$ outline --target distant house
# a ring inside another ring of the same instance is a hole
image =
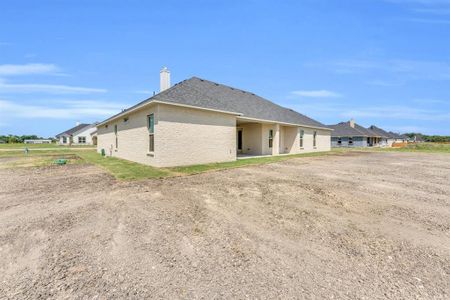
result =
[[[27,144],[51,144],[52,142],[52,140],[48,139],[28,139],[24,140],[24,143]]]
[[[74,127],[55,136],[57,137],[59,145],[96,145],[97,139],[96,134],[97,130],[95,122],[94,124],[78,124]]]
[[[389,131],[388,133],[389,133],[391,137],[394,141],[396,143],[403,143],[408,141],[408,137],[404,136],[405,135],[400,135],[400,134]]]
[[[388,132],[374,125],[371,125],[368,129],[381,136],[381,146],[389,146],[390,148],[395,141],[394,137]]]
[[[371,126],[369,129],[357,124],[353,119],[347,122],[343,122],[333,125],[328,125],[329,128],[333,129],[333,132],[331,134],[331,147],[376,147],[389,146],[389,141],[388,141],[390,137],[387,132],[375,126]]]
[[[278,105],[253,93],[195,77],[185,80],[170,87],[170,73],[165,67],[160,73],[160,82],[161,92],[98,124],[98,152],[104,151],[108,156],[113,156],[153,166],[162,167],[199,164],[217,162],[234,161],[240,156],[261,156],[326,151],[330,151],[330,136],[331,130],[321,123],[295,111]]]

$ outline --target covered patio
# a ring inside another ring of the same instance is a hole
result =
[[[299,139],[300,132],[298,126],[288,126],[275,123],[264,122],[246,119],[244,118],[238,118],[236,128],[236,137],[237,155],[238,159],[276,155],[293,153],[295,144]]]

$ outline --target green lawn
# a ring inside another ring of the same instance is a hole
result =
[[[60,149],[36,150],[30,149],[28,154],[18,150],[4,151],[0,151],[0,168],[32,167],[53,165],[56,159],[60,158],[64,158],[68,159],[68,163],[86,163],[98,165],[106,170],[119,180],[134,180],[166,177],[195,174],[213,170],[218,170],[270,163],[282,161],[297,157],[305,157],[330,155],[342,152],[344,150],[334,150],[330,152],[322,152],[291,155],[270,157],[252,158],[222,163],[216,163],[170,168],[157,168],[136,163],[112,157],[103,157],[94,150],[79,150],[72,148],[63,147]],[[74,159],[76,157],[81,159]]]
[[[71,149],[82,148],[95,148],[95,146],[89,145],[74,145],[70,146],[60,145],[55,143],[49,144],[34,144],[14,143],[6,143],[4,144],[0,144],[0,150],[5,149],[22,149],[26,148],[31,149],[35,149],[56,148]]]
[[[99,166],[105,169],[118,179],[125,180],[133,180],[155,178],[161,178],[174,175],[170,171],[145,165],[132,162],[125,160],[112,157],[103,157],[95,151],[80,151],[76,154],[81,157],[85,162],[94,164]]]

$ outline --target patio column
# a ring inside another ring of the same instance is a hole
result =
[[[280,141],[280,126],[279,124],[275,124],[274,129],[273,145],[272,150],[272,155],[279,155]]]

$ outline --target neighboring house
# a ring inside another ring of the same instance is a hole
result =
[[[27,144],[51,144],[52,142],[52,140],[48,139],[28,139],[24,140],[24,143]]]
[[[353,119],[347,122],[343,122],[333,125],[328,125],[329,128],[333,129],[333,132],[331,134],[331,147],[371,147],[388,146],[388,140],[389,136],[382,132],[381,131],[363,127],[364,126],[358,125]],[[373,126],[373,128],[380,129],[377,127]]]
[[[162,167],[233,161],[239,156],[275,155],[330,150],[330,134],[332,130],[320,123],[291,109],[285,108],[252,93],[195,77],[190,78],[170,87],[170,73],[165,67],[161,72],[160,93],[102,122],[97,125],[98,143],[97,149],[100,153],[103,149],[108,156],[113,156],[153,166]]]
[[[380,135],[381,139],[380,145],[382,146],[386,146],[391,147],[395,140],[391,134],[384,130],[374,125],[372,125],[367,129],[369,129],[379,135]]]
[[[92,124],[78,124],[74,127],[68,130],[55,136],[58,140],[60,145],[96,145],[96,123]]]
[[[408,141],[408,137],[395,133],[390,131],[391,132],[388,132],[390,135],[393,140],[394,138],[394,142],[397,143],[403,143]]]

